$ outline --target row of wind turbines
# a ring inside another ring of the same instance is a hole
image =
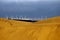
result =
[[[24,16],[26,17],[21,17],[17,16],[15,17],[11,16],[11,17],[6,16],[7,19],[11,19],[11,20],[15,19],[20,20],[38,20],[47,19],[49,17],[45,16],[46,17],[41,16],[40,18],[32,18],[28,17]]]

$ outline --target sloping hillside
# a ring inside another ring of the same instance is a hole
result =
[[[35,23],[60,23],[60,16],[58,16],[56,17],[50,18],[42,20],[41,20]]]
[[[60,17],[52,17],[54,18],[49,18],[45,20],[41,20],[35,23],[25,22],[21,21],[9,20],[4,18],[0,18],[0,40],[60,40]]]

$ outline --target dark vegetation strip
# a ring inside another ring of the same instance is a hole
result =
[[[12,19],[18,21],[30,22],[37,22],[37,20],[28,20],[16,19]]]

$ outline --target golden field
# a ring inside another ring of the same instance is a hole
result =
[[[19,21],[4,19],[6,18],[0,18],[0,40],[60,40],[60,16],[57,17],[49,18],[48,19],[40,20],[39,21],[34,23],[28,22]]]

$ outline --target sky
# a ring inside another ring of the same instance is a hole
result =
[[[33,1],[33,2],[38,1],[60,1],[60,0],[0,0],[0,1],[9,2],[19,2],[30,1],[30,2]]]
[[[0,17],[4,17],[9,16],[9,17],[12,16],[16,17],[14,16],[21,16],[25,17],[23,16],[30,17],[34,18],[34,17],[38,18],[42,16],[45,17],[46,16],[50,17],[57,16],[59,15],[60,17],[60,10],[59,12],[60,8],[60,0],[0,0]]]

